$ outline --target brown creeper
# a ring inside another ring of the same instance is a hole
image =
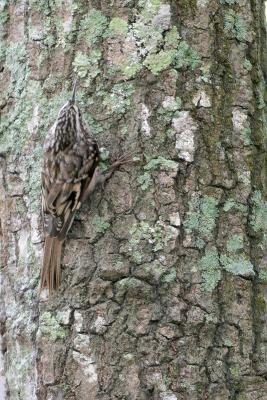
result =
[[[72,99],[67,102],[60,110],[56,121],[50,130],[46,138],[44,146],[44,160],[42,174],[42,201],[43,223],[45,238],[43,265],[41,276],[41,289],[47,286],[50,292],[55,290],[59,287],[60,281],[60,268],[62,244],[73,221],[75,211],[80,208],[81,204],[93,189],[95,182],[95,173],[99,158],[99,150],[96,141],[91,137],[87,128],[83,122],[80,111],[75,101],[75,94],[76,84],[74,84]]]

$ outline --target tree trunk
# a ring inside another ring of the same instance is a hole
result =
[[[0,359],[0,399],[133,400],[240,400],[267,399],[266,318],[267,247],[264,239],[267,227],[266,176],[266,121],[265,112],[266,42],[264,2],[260,0],[90,0],[0,0],[0,102],[1,114],[0,137],[0,233],[1,240],[0,305],[1,348]],[[40,173],[42,162],[42,143],[60,108],[69,99],[74,75],[78,78],[78,102],[92,132],[102,147],[103,168],[124,152],[133,152],[135,162],[121,167],[102,189],[98,190],[77,214],[63,251],[61,288],[59,292],[50,297],[44,292],[39,296],[38,291],[43,242],[40,197]]]

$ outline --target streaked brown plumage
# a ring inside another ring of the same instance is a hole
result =
[[[99,159],[99,151],[97,143],[90,135],[88,129],[83,123],[80,111],[75,101],[75,86],[74,84],[73,97],[61,109],[55,123],[50,130],[44,145],[44,161],[42,175],[42,206],[45,241],[44,250],[43,264],[41,276],[41,289],[47,287],[50,293],[58,289],[60,282],[60,270],[62,245],[67,234],[73,222],[75,211],[80,208],[81,204],[93,190],[97,180],[97,166]]]

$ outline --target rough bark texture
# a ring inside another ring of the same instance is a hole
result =
[[[70,0],[0,0],[0,104],[1,114],[0,137],[0,226],[1,248],[0,291],[0,319],[2,351],[0,355],[0,399],[99,400],[123,399],[186,400],[244,400],[267,399],[267,376],[266,349],[267,338],[266,311],[267,251],[264,237],[267,226],[266,182],[265,53],[264,3],[260,0],[126,0],[101,1]],[[78,214],[65,245],[63,261],[63,282],[59,293],[50,298],[45,293],[38,299],[38,287],[42,253],[42,236],[40,213],[40,171],[43,139],[57,112],[70,94],[73,72],[79,77],[79,101],[93,134],[104,148],[103,157],[111,160],[123,152],[131,150],[137,154],[135,164],[124,167],[113,176],[103,191],[99,190]]]

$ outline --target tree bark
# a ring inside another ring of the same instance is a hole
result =
[[[266,116],[265,112],[266,42],[264,2],[259,0],[115,0],[111,1],[61,0],[1,0],[0,5],[0,173],[0,235],[1,241],[0,302],[0,399],[133,400],[240,400],[267,399],[266,253],[267,206],[266,199]],[[39,297],[38,290],[43,242],[40,197],[40,173],[42,162],[42,143],[60,108],[69,98],[74,76],[78,77],[78,102],[92,132],[102,147],[103,168],[125,152],[133,151],[135,162],[120,168],[102,189],[98,190],[77,215],[64,247],[62,265],[62,284],[59,292],[50,297],[44,291]]]

